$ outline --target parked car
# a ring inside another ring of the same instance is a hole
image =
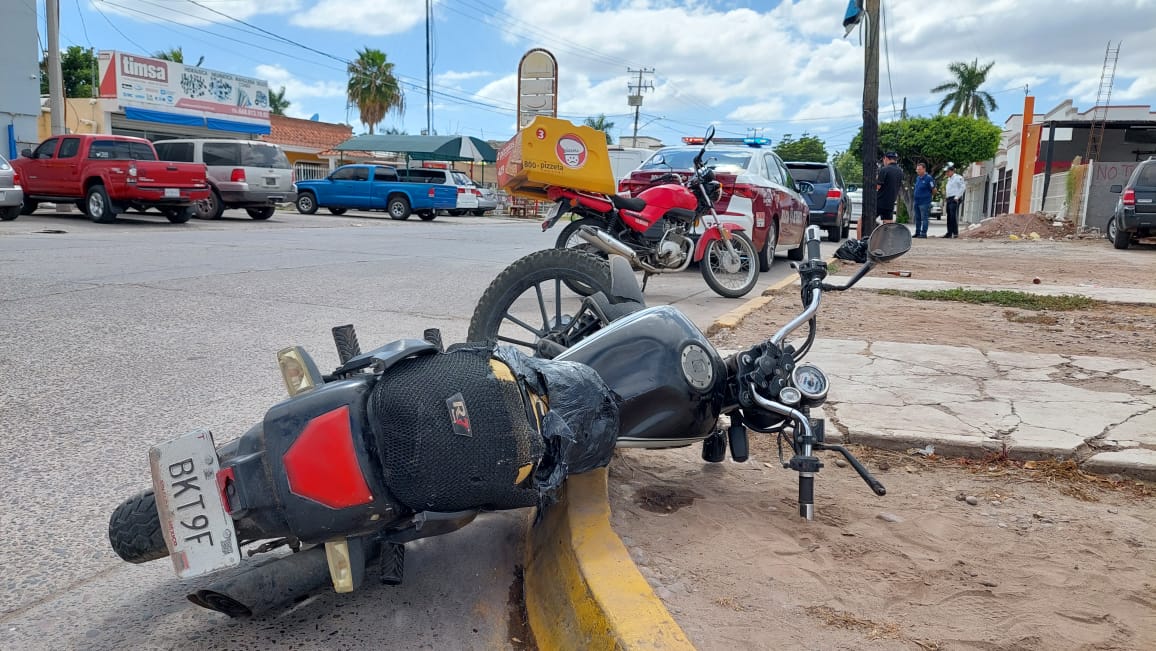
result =
[[[272,216],[278,203],[295,201],[294,174],[287,157],[277,145],[262,142],[225,139],[174,139],[154,142],[160,160],[202,163],[207,166],[207,176],[212,191],[210,197],[198,204],[195,216],[201,219],[218,219],[226,208],[244,208],[252,219],[263,220]]]
[[[786,247],[789,260],[801,260],[804,253],[803,239],[808,220],[808,207],[791,174],[773,151],[756,146],[730,145],[714,145],[707,150],[706,163],[715,168],[716,178],[722,185],[722,195],[715,207],[721,218],[742,225],[750,235],[757,252],[761,271],[769,270],[776,250]],[[700,150],[699,144],[662,148],[619,183],[619,193],[639,193],[664,175],[674,172],[686,177],[693,172],[693,159]]]
[[[825,162],[806,162],[788,161],[785,165],[796,181],[807,181],[812,185],[812,189],[804,195],[809,207],[809,224],[818,226],[826,231],[828,242],[838,242],[849,235],[851,219],[850,203],[841,177],[833,164]]]
[[[612,173],[616,181],[623,179],[636,169],[654,154],[653,150],[638,148],[628,148],[613,146],[607,148]]]
[[[488,212],[496,210],[498,205],[498,201],[497,192],[492,188],[484,186],[475,186],[479,190],[478,209],[473,211],[473,215],[481,216]]]
[[[24,150],[22,157],[12,164],[21,179],[24,195],[22,214],[30,214],[44,201],[76,203],[94,222],[107,223],[114,221],[118,213],[130,208],[140,209],[157,208],[173,223],[184,223],[193,215],[195,203],[207,198],[210,193],[204,164],[159,161],[152,144],[143,138],[93,134],[76,134],[48,138],[34,150]]]
[[[932,200],[930,207],[929,217],[936,219],[943,219],[942,201],[938,200]]]
[[[297,209],[304,214],[314,214],[319,207],[326,207],[333,215],[341,215],[349,209],[372,210],[385,210],[394,220],[404,220],[414,213],[426,221],[434,219],[438,210],[455,208],[458,199],[456,188],[446,184],[400,180],[398,168],[382,165],[356,164],[339,167],[324,179],[297,182]]]
[[[0,220],[5,221],[15,220],[20,214],[23,201],[23,192],[18,175],[7,159],[0,155]]]
[[[1126,184],[1110,186],[1111,192],[1121,194],[1112,217],[1109,221],[1105,232],[1116,249],[1127,249],[1134,240],[1156,235],[1156,158],[1151,157],[1137,165]]]
[[[454,207],[445,210],[452,216],[459,216],[479,209],[480,191],[467,174],[453,170],[426,168],[401,168],[396,171],[402,181],[445,185],[453,188],[457,198]]]

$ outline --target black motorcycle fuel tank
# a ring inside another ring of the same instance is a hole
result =
[[[727,376],[724,362],[707,338],[684,314],[669,305],[645,309],[614,322],[560,355],[555,359],[582,363],[595,369],[602,379],[621,399],[618,447],[674,447],[688,445],[713,433],[722,406]]]

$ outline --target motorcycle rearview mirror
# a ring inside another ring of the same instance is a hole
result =
[[[910,250],[912,243],[912,237],[910,231],[906,226],[895,223],[888,223],[880,226],[873,231],[868,241],[868,249],[867,253],[870,260],[877,263],[885,263],[903,255]]]
[[[713,139],[715,135],[715,129],[714,125],[709,125],[704,138],[704,147],[710,144]]]

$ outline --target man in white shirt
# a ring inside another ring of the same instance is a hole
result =
[[[962,202],[966,187],[963,177],[956,175],[954,164],[950,162],[944,167],[947,178],[945,190],[947,215],[947,231],[943,238],[958,238],[958,218],[959,206]]]

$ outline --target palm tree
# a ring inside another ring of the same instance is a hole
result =
[[[981,118],[987,118],[989,110],[995,110],[997,106],[996,102],[990,94],[979,89],[985,82],[988,74],[994,65],[994,61],[980,67],[977,59],[970,64],[963,62],[953,62],[947,67],[955,79],[931,89],[932,93],[947,92],[939,106],[940,113],[950,104],[950,114]]]
[[[400,115],[404,113],[404,94],[400,83],[393,73],[394,64],[388,61],[385,53],[376,49],[366,48],[358,52],[358,58],[348,65],[349,79],[347,89],[348,100],[358,108],[361,121],[368,126],[370,136],[374,133],[374,127],[383,120],[386,114],[392,110]]]
[[[153,54],[154,58],[184,64],[183,49],[180,47],[169,48],[169,49],[156,52]],[[200,56],[194,67],[199,67],[204,60],[204,56]]]
[[[287,108],[291,105],[291,101],[285,99],[286,87],[282,85],[279,91],[274,91],[270,90],[269,95],[269,105],[271,113],[274,115],[284,116]]]
[[[584,125],[595,129],[604,132],[608,144],[614,144],[609,131],[614,128],[615,123],[607,120],[605,114],[600,114],[596,117],[587,117],[584,121]]]

